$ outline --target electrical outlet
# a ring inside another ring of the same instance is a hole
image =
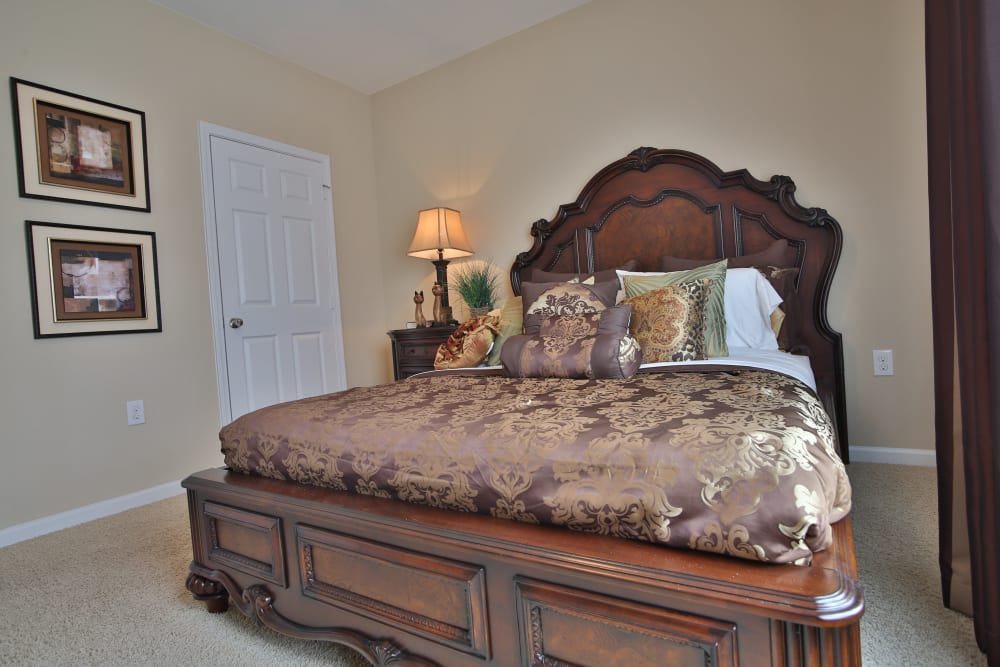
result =
[[[894,375],[893,355],[893,350],[889,349],[873,350],[873,372],[875,376],[890,376]]]
[[[126,402],[127,420],[127,424],[131,426],[145,423],[144,408],[144,402],[141,400],[132,400]]]

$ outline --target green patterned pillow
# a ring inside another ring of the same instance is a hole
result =
[[[689,270],[658,274],[639,274],[631,275],[626,272],[620,272],[626,298],[631,298],[662,287],[681,284],[694,280],[708,279],[712,281],[705,303],[705,335],[707,356],[712,357],[728,356],[729,350],[726,341],[726,325],[724,305],[725,282],[728,260],[724,259],[718,262]]]
[[[519,295],[507,300],[501,309],[499,331],[494,341],[493,346],[488,354],[485,362],[487,366],[500,366],[500,356],[503,345],[511,336],[523,334],[523,312],[522,299]]]

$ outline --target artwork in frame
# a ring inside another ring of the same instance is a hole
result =
[[[11,77],[11,88],[20,192],[22,197],[68,201],[85,204],[150,211],[144,112]]]
[[[35,338],[162,331],[159,299],[155,233],[32,221],[28,220],[26,230]]]

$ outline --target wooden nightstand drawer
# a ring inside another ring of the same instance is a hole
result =
[[[456,327],[452,326],[442,326],[395,330],[387,332],[392,342],[394,379],[400,380],[417,373],[432,370],[434,361],[438,347],[455,331]]]
[[[412,360],[424,360],[428,359],[433,363],[439,344],[435,345],[417,344],[403,344],[400,349],[400,364]]]

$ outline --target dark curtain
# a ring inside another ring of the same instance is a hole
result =
[[[952,561],[959,549],[953,540],[955,508],[965,507],[972,586],[972,606],[977,642],[992,666],[1000,665],[1000,415],[1000,185],[996,182],[1000,165],[1000,98],[1000,15],[995,0],[925,0],[929,191],[936,423],[939,496],[940,556],[944,604],[951,606]],[[964,472],[965,488],[955,484],[956,472]],[[958,460],[962,470],[953,468]]]

